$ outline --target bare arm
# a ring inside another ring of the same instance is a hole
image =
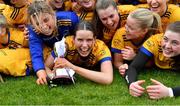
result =
[[[47,74],[47,75],[52,73],[52,70],[54,66],[54,57],[51,55],[49,55],[45,62],[45,70]]]
[[[123,64],[123,61],[122,54],[116,53],[114,53],[114,57],[113,61],[114,65],[117,69]]]
[[[61,67],[68,67],[72,69],[78,74],[88,79],[101,84],[111,84],[113,80],[113,70],[111,61],[106,61],[102,63],[101,64],[101,70],[100,72],[98,71],[91,70],[87,69],[74,65],[68,61],[64,58],[58,58],[56,62],[54,67],[56,68]]]

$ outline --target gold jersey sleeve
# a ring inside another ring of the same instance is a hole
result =
[[[169,4],[168,7],[168,8],[164,15],[161,16],[162,26],[163,30],[165,31],[167,26],[171,23],[176,21],[180,21],[180,13],[179,15],[180,11],[180,7],[177,6],[173,4]]]
[[[81,10],[83,11],[77,12],[77,14],[80,19],[80,20],[91,21],[93,16],[93,11],[87,11]]]
[[[152,36],[146,41],[145,42],[140,50],[147,55],[154,58],[154,61],[157,67],[158,66],[159,68],[166,69],[171,69],[171,66],[172,60],[164,56],[162,50],[161,45],[161,41],[163,37],[163,34],[157,34]]]
[[[170,23],[177,21],[180,21],[180,13],[179,15],[180,11],[180,7],[177,6],[172,4],[167,5],[170,7],[168,7],[170,12],[171,12]]]
[[[125,35],[124,37],[125,33],[125,28],[124,27],[119,29],[118,29],[115,34],[112,40],[111,47],[111,51],[115,53],[121,53],[121,50],[125,47],[124,43],[125,41],[123,40],[126,40]]]
[[[11,28],[9,29],[10,33],[10,38],[9,45],[7,46],[14,48],[20,48],[24,46],[27,47],[28,45],[28,44],[25,39],[24,36],[23,31],[20,30],[15,28]]]
[[[7,9],[8,5],[2,4],[0,4],[0,13],[3,14],[3,12],[5,9],[6,7]]]
[[[105,43],[99,40],[96,40],[91,52],[88,56],[89,57],[85,59],[87,60],[82,60],[80,57],[78,52],[74,44],[73,37],[71,36],[67,36],[65,41],[66,45],[66,53],[65,58],[72,62],[72,63],[77,65],[80,66],[84,67],[91,68],[95,66],[99,63],[103,63],[102,62],[111,60],[111,54],[109,49],[105,44]]]
[[[104,28],[103,31],[103,38],[101,40],[105,42],[105,43],[109,45],[110,44],[113,37],[116,31],[108,29],[109,28]]]
[[[139,4],[135,6],[138,8],[149,8],[148,4]]]
[[[7,21],[10,25],[25,24],[27,24],[28,20],[28,16],[27,11],[28,5],[26,5],[20,8],[18,8],[10,6],[5,6],[5,7],[2,11],[3,15],[6,17]]]
[[[64,5],[65,6],[64,9],[65,11],[69,11],[72,10],[72,4],[71,0],[65,0]]]
[[[128,16],[130,12],[135,11],[133,10],[137,9],[137,7],[133,5],[119,5],[117,6],[118,10],[119,14],[120,14],[121,22],[120,20],[121,24],[120,23],[121,27],[124,27],[125,24]]]

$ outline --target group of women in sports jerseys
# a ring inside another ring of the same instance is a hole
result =
[[[53,70],[59,68],[69,68],[75,71],[79,75],[97,83],[102,84],[111,84],[113,80],[113,65],[118,69],[120,74],[125,78],[128,84],[130,95],[137,97],[145,93],[145,88],[141,87],[143,80],[137,81],[137,72],[145,66],[151,67],[153,62],[158,68],[180,71],[179,63],[180,47],[180,15],[177,13],[180,12],[180,7],[173,4],[168,4],[168,0],[147,0],[147,4],[133,5],[117,5],[118,1],[110,0],[77,0],[72,2],[71,0],[36,0],[32,2],[31,0],[22,0],[17,1],[9,0],[4,0],[4,4],[0,4],[0,48],[0,59],[4,59],[0,63],[0,72],[8,75],[17,76],[22,76],[29,75],[30,71],[33,69],[37,76],[36,84],[47,84],[47,77],[54,72]],[[152,79],[153,85],[148,86],[146,90],[151,99],[158,99],[166,97],[180,96],[180,87],[172,88],[167,87],[160,82]],[[54,46],[54,44],[61,44],[64,49]],[[59,53],[65,53],[59,58]],[[58,43],[63,39],[64,43]],[[26,47],[28,43],[29,48]]]

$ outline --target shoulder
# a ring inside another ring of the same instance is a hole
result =
[[[154,48],[159,46],[161,42],[163,35],[163,33],[159,34],[153,35],[151,37],[144,42],[143,46],[146,48]]]
[[[119,41],[116,43],[120,42],[119,43],[124,39],[125,39],[125,35],[124,37],[125,33],[125,28],[123,27],[121,28],[119,28],[116,32],[113,38],[112,42],[114,42]]]
[[[105,51],[109,52],[109,48],[107,46],[102,40],[96,39],[95,44],[95,46],[93,48],[93,52],[97,53],[98,55],[98,52]]]
[[[173,4],[168,4],[168,10],[171,11],[177,10],[180,9],[177,5]]]
[[[63,11],[57,11],[56,14],[57,18],[62,19],[69,19],[78,18],[78,17],[75,12]]]
[[[133,5],[118,5],[117,8],[118,8],[118,12],[121,14],[128,14],[132,11],[136,9],[137,9],[137,7]]]

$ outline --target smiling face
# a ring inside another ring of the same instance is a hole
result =
[[[77,0],[78,4],[82,6],[83,8],[88,9],[93,9],[95,4],[95,0]]]
[[[49,0],[49,3],[53,9],[58,9],[62,8],[64,1],[65,0]]]
[[[35,16],[31,18],[31,21],[34,28],[41,33],[45,35],[47,35],[47,36],[52,34],[56,27],[56,23],[55,20],[56,20],[54,16],[47,13],[40,13],[39,15],[35,15]]]
[[[167,6],[167,0],[147,0],[147,4],[149,5],[151,11],[155,12],[159,14],[161,16],[165,13]]]
[[[140,26],[140,24],[137,20],[133,18],[129,15],[126,22],[125,26],[126,32],[126,38],[129,39],[133,39],[144,38],[144,37],[147,32],[147,30],[146,29],[142,29]]]
[[[112,6],[110,6],[106,9],[101,9],[97,10],[98,15],[100,19],[104,26],[111,30],[116,30],[118,26],[120,19],[118,13],[118,11]]]
[[[162,46],[163,54],[165,57],[170,57],[168,58],[173,57],[179,55],[180,55],[180,33],[172,32],[174,31],[167,30],[164,35],[163,39],[162,40],[162,44],[161,42]]]
[[[74,43],[79,54],[83,57],[87,57],[90,53],[95,43],[95,39],[93,35],[93,32],[88,30],[78,30],[77,32],[76,30],[76,35],[74,39]]]

